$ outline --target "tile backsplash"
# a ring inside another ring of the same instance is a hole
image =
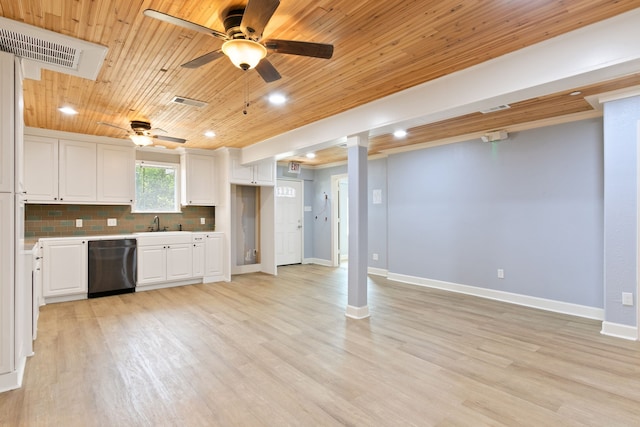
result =
[[[148,231],[153,225],[153,220],[156,215],[160,218],[160,229],[166,226],[169,231],[178,231],[181,225],[183,231],[212,231],[215,227],[215,207],[188,206],[182,207],[182,213],[131,213],[131,206],[93,205],[67,205],[27,204],[25,208],[25,239],[34,242],[41,237],[60,237],[96,235],[125,234],[135,232]],[[107,226],[107,219],[116,219],[117,226]],[[82,227],[75,227],[78,219],[82,219]],[[202,217],[206,220],[204,226],[199,222]]]

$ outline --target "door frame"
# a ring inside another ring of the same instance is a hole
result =
[[[340,265],[339,242],[339,181],[349,177],[347,173],[331,175],[331,199],[333,202],[331,208],[332,209],[331,216],[331,265],[336,268]],[[347,228],[348,224],[346,224]]]
[[[304,207],[305,203],[304,194],[304,179],[287,178],[283,178],[277,177],[275,187],[278,188],[278,182],[280,181],[299,182],[301,187],[300,198],[300,215],[302,228],[301,229],[300,254],[301,264],[305,264],[304,242],[305,244],[305,234],[306,226],[305,228]],[[275,193],[278,190],[274,190],[274,199],[278,197]],[[274,201],[274,204],[277,208],[277,201]],[[274,225],[274,236],[275,234],[275,223]],[[276,262],[277,265],[277,259]]]

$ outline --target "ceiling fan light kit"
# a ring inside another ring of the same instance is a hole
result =
[[[234,39],[226,41],[223,45],[221,49],[224,54],[228,56],[232,63],[237,67],[245,71],[256,67],[260,60],[266,57],[267,49],[262,45],[251,40],[243,39]]]
[[[133,134],[129,136],[135,145],[142,147],[152,145],[153,141],[149,136],[141,134]]]

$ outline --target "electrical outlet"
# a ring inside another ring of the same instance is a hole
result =
[[[76,227],[79,228],[83,227],[83,220],[81,219],[76,219],[75,224]]]
[[[200,223],[201,225],[205,225],[205,218],[200,218]]]
[[[497,277],[500,279],[504,279],[504,270],[502,269],[498,269],[497,272]]]
[[[633,293],[627,292],[623,292],[622,295],[622,304],[626,306],[633,306]]]
[[[107,226],[117,226],[117,219],[115,218],[108,218],[107,221]]]
[[[372,255],[372,259],[377,261],[379,258],[379,257],[377,253],[373,253]]]

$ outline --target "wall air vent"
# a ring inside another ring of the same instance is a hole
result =
[[[489,108],[489,109],[479,111],[483,114],[487,114],[499,111],[505,110],[511,108],[508,104],[505,104],[501,105]]]
[[[96,79],[102,65],[108,49],[102,46],[9,19],[0,17],[0,50],[11,53],[21,59],[26,78],[39,80],[41,68],[94,80]]]
[[[170,102],[179,104],[197,107],[203,107],[207,105],[209,105],[205,102],[187,98],[183,97],[175,96],[174,97]]]

